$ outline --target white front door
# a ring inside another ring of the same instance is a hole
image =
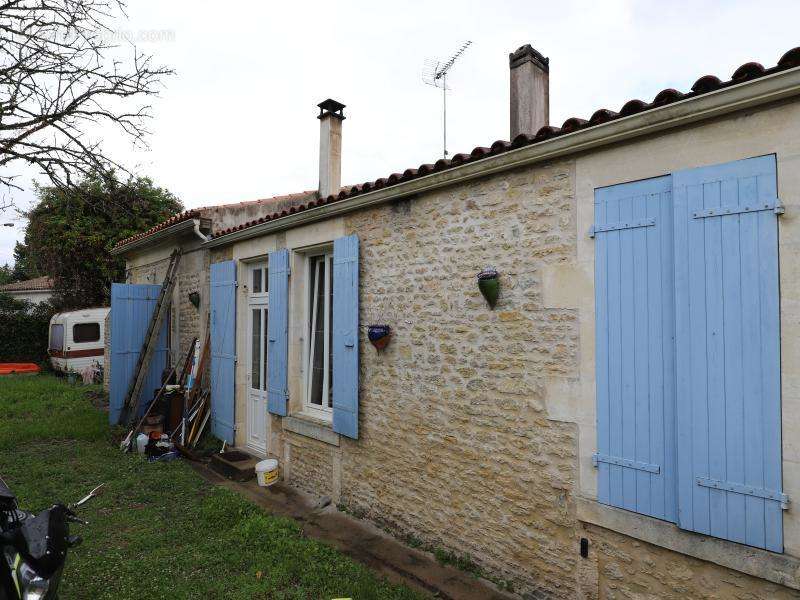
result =
[[[248,344],[249,348],[247,409],[247,446],[263,455],[267,452],[268,421],[267,408],[267,343],[268,299],[266,285],[267,268],[264,262],[250,265],[250,275],[248,283],[248,313],[249,329]]]

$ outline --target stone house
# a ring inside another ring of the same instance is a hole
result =
[[[178,243],[198,256],[177,299],[179,336],[204,329],[210,305],[215,386],[213,431],[254,454],[277,456],[286,482],[333,501],[404,536],[470,556],[487,574],[508,582],[524,598],[800,598],[800,515],[791,500],[800,497],[800,345],[800,268],[794,258],[800,239],[800,48],[789,51],[773,67],[745,63],[725,81],[706,74],[688,92],[664,89],[650,103],[631,99],[619,111],[599,110],[589,119],[570,118],[560,128],[548,125],[548,60],[527,45],[511,55],[511,142],[502,141],[367,183],[341,188],[339,178],[343,104],[321,103],[320,189],[281,207],[266,201],[235,216],[224,207],[186,216],[120,246],[135,284]],[[492,311],[480,293],[475,275],[489,265],[499,272],[500,298]],[[380,352],[369,344],[367,327],[391,325],[392,341]],[[191,287],[211,301],[183,315],[184,292]]]

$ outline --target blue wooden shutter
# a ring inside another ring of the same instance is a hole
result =
[[[110,350],[111,366],[109,423],[118,424],[125,397],[130,387],[146,333],[153,315],[161,288],[160,284],[127,284],[113,283],[111,293],[111,346]],[[157,341],[157,346],[152,358],[146,379],[141,389],[139,403],[139,414],[143,414],[153,397],[154,390],[160,387],[162,374],[167,365],[168,356],[167,339],[167,319]]]
[[[676,517],[675,488],[673,324],[672,261],[672,213],[670,176],[596,189],[595,194],[595,245],[597,432],[597,453],[594,458],[598,471],[598,498],[601,502],[651,516],[674,521]]]
[[[218,438],[234,444],[235,371],[236,353],[235,345],[236,335],[236,265],[235,260],[211,264],[210,272],[211,296],[210,302],[211,318],[210,340],[211,344],[211,407],[212,433]]]
[[[281,249],[269,254],[268,270],[269,300],[268,323],[267,371],[268,411],[274,414],[283,416],[287,415],[288,387],[288,289],[289,267],[289,250]]]
[[[773,155],[674,173],[678,455],[679,473],[679,525],[683,528],[778,552],[782,552],[781,433],[776,166]]]
[[[353,235],[334,240],[333,301],[333,424],[334,431],[354,439],[358,439],[359,346],[359,241],[357,236]]]

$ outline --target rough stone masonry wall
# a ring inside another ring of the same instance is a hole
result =
[[[596,584],[586,587],[592,590],[583,597],[607,600],[625,599],[694,600],[795,600],[800,597],[797,591],[759,579],[631,538],[603,528],[587,525],[582,535],[589,537],[592,550],[589,559],[591,567],[585,570],[590,578],[596,578]]]
[[[200,339],[201,329],[201,315],[205,313],[204,306],[208,302],[208,298],[204,298],[203,287],[203,273],[196,272],[178,273],[178,285],[179,295],[177,303],[177,312],[179,323],[178,329],[179,333],[179,349],[178,356],[181,361],[185,357],[194,338],[198,338],[198,343],[202,346],[204,340]],[[190,292],[198,292],[200,296],[200,307],[195,307],[191,302],[189,296]]]
[[[574,598],[575,592],[576,535],[574,497],[576,465],[576,426],[548,419],[544,403],[545,378],[577,378],[577,314],[574,310],[543,307],[540,267],[573,259],[575,250],[574,173],[572,161],[515,171],[394,204],[356,213],[347,218],[347,230],[361,239],[361,324],[389,323],[395,334],[388,348],[379,355],[361,335],[360,440],[342,439],[341,502],[400,533],[472,558],[491,575],[514,582],[514,588],[536,598]],[[491,264],[501,273],[501,295],[495,310],[490,310],[477,289],[476,273]],[[303,449],[292,447],[292,463]]]

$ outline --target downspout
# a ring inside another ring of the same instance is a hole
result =
[[[193,219],[194,224],[193,231],[203,242],[209,241],[210,237],[207,236],[201,233],[200,228],[200,223],[199,219]]]

